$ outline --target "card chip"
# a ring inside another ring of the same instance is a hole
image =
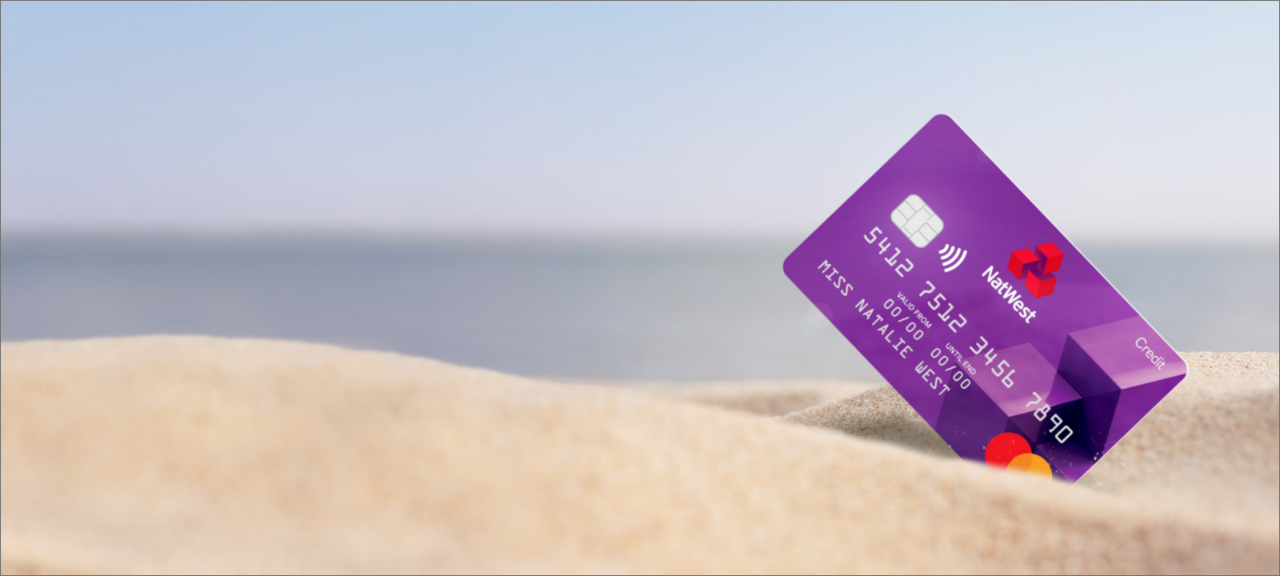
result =
[[[918,195],[912,194],[892,212],[891,217],[893,222],[912,242],[916,246],[922,248],[931,242],[943,229],[943,221]]]

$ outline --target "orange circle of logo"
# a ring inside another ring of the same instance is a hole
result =
[[[1026,453],[1015,457],[1009,464],[1007,469],[1034,474],[1052,478],[1052,471],[1047,461],[1040,456],[1032,453]]]

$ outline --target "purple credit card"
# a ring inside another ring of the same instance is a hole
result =
[[[948,116],[935,116],[785,260],[784,271],[790,279],[962,458],[983,461],[992,467],[1028,471],[1076,482],[1186,376],[1186,363],[1146,321]]]

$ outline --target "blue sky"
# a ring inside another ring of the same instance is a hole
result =
[[[511,237],[801,238],[818,224],[935,113],[949,113],[1068,235],[1078,239],[1152,242],[1277,241],[1280,231],[1280,3],[1073,4],[76,4],[4,2],[0,7],[0,224],[5,232],[74,230],[242,232],[327,231]]]

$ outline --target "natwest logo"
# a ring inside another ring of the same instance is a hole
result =
[[[1060,269],[1063,258],[1063,253],[1054,243],[1050,242],[1036,246],[1034,253],[1029,249],[1022,249],[1012,252],[1008,267],[1017,279],[1025,279],[1026,289],[1037,298],[1053,294],[1056,283],[1056,278],[1053,273]]]

